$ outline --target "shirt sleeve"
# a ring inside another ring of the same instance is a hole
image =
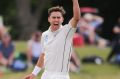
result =
[[[69,39],[73,38],[74,33],[76,32],[76,28],[72,27],[70,23],[63,26],[63,31],[67,37]]]

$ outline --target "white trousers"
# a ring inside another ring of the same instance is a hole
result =
[[[44,71],[41,77],[41,79],[70,79],[69,76],[69,74],[67,73],[55,72]]]

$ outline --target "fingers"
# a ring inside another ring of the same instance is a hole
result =
[[[29,77],[31,76],[27,76],[23,79],[33,79]]]
[[[35,76],[32,74],[28,75],[23,79],[34,79]]]

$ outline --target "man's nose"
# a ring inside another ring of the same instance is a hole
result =
[[[56,18],[55,17],[55,21],[58,21],[60,19]]]

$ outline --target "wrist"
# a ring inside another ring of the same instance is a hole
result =
[[[34,70],[32,72],[33,75],[37,76],[38,74],[41,70],[41,68],[37,66],[35,66]]]
[[[37,76],[32,73],[31,76],[33,78],[35,78]]]

